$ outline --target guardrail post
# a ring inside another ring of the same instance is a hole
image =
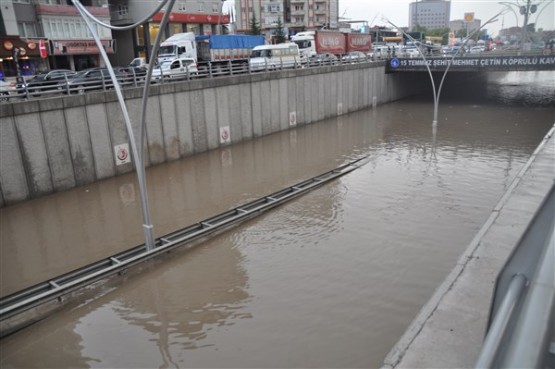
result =
[[[213,78],[212,64],[209,60],[208,64],[209,76],[211,78]]]
[[[231,75],[233,75],[233,66],[231,60],[229,60],[228,63],[230,74]]]

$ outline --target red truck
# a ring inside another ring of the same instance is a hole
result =
[[[299,47],[300,54],[307,57],[311,57],[318,54],[331,54],[339,56],[355,51],[359,51],[365,54],[369,53],[371,48],[371,35],[358,33],[344,33],[337,31],[331,31],[320,30],[316,31],[300,32],[292,37],[292,41],[296,43]]]

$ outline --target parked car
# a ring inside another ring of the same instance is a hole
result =
[[[480,46],[474,46],[470,48],[469,53],[472,54],[478,54],[484,51],[485,49],[484,47]]]
[[[309,64],[318,65],[332,65],[337,63],[338,62],[338,58],[334,54],[326,53],[321,53],[323,54],[318,54],[314,55],[309,58]]]
[[[21,86],[27,88],[31,96],[40,96],[42,92],[46,91],[57,90],[59,82],[73,77],[77,73],[71,70],[65,69],[55,69],[48,72],[38,74],[34,76],[34,77],[27,81],[26,86]]]
[[[362,52],[358,51],[353,51],[348,53],[340,59],[345,63],[356,63],[366,61],[368,60],[366,54]]]
[[[198,75],[198,68],[197,64],[195,60],[191,58],[181,58],[179,59],[174,59],[165,61],[161,63],[158,67],[154,68],[151,77],[152,81],[159,81],[163,78],[164,79],[185,79],[193,75],[194,76]]]
[[[65,81],[59,83],[57,88],[65,93],[84,93],[89,90],[108,89],[114,86],[107,68],[91,68],[80,71],[71,77],[67,82]],[[119,83],[125,85],[130,83],[130,77],[128,72],[123,67],[114,67],[114,73]]]
[[[2,80],[0,80],[0,101],[4,102],[5,101],[9,101],[10,97],[17,94],[17,90],[16,83],[12,81],[10,82]]]

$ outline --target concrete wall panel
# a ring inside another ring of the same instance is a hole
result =
[[[0,188],[2,192],[2,207],[10,204],[25,200],[29,197],[29,191],[27,187],[27,182],[20,148],[13,117],[5,117],[0,120]]]
[[[15,125],[20,141],[23,161],[26,169],[29,193],[31,198],[42,196],[53,192],[53,189],[47,153],[40,118],[38,113],[20,115],[15,117]]]
[[[233,85],[226,88],[226,93],[228,98],[229,104],[229,110],[228,114],[229,118],[229,122],[231,133],[231,142],[239,142],[243,140],[243,132],[241,113],[242,113],[241,100],[241,95],[240,97],[241,90],[239,85]]]
[[[298,113],[296,89],[296,78],[288,78],[287,81],[288,106],[288,115],[287,119],[289,119],[289,113],[291,112],[295,112],[298,120]]]
[[[193,154],[194,150],[192,127],[192,116],[190,100],[191,100],[191,92],[180,92],[175,95],[175,106],[177,130],[177,134],[179,146],[179,151],[180,157],[187,156]]]
[[[69,189],[75,187],[76,183],[72,161],[71,151],[69,145],[68,130],[66,126],[66,121],[64,117],[64,110],[52,110],[41,113],[41,118],[46,147],[52,179],[52,183],[55,191],[60,191]],[[84,122],[87,121],[85,117]]]
[[[147,103],[146,126],[149,161],[148,165],[153,165],[160,164],[166,161],[164,145],[164,135],[161,116],[160,105],[160,99],[166,99],[168,95],[163,95],[155,96],[149,99]],[[137,139],[139,139],[140,125],[137,125]],[[137,123],[141,123],[138,120]]]
[[[217,111],[216,107],[217,105],[216,94],[216,90],[213,88],[209,88],[204,90],[203,91],[203,101],[205,118],[206,130],[206,135],[207,139],[208,149],[213,149],[219,147],[219,135]]]
[[[75,176],[75,183],[78,186],[94,182],[96,180],[95,171],[94,158],[92,154],[92,147],[89,130],[84,107],[78,107],[65,109],[66,122],[72,159]]]
[[[115,166],[115,162],[106,112],[106,108],[104,104],[96,104],[86,106],[86,113],[89,124],[89,129],[91,137],[91,142],[95,166],[96,178],[101,179],[112,177],[116,174]]]
[[[177,125],[175,100],[179,94],[160,95],[160,109],[162,126],[163,136],[163,143],[165,156],[167,160],[175,160],[180,158],[180,142]]]
[[[252,105],[251,88],[249,84],[243,84],[239,86],[240,105],[236,106],[240,113],[242,139],[244,140],[253,138],[253,115],[251,107]]]
[[[196,90],[191,92],[191,101],[192,133],[194,153],[205,152],[208,148],[207,131],[206,124],[204,103],[203,94],[203,90]]]
[[[261,83],[257,82],[251,83],[251,87],[252,114],[253,132],[253,137],[258,137],[262,135],[262,106],[261,87]]]
[[[270,81],[270,102],[268,108],[270,111],[270,132],[277,132],[281,129],[280,126],[280,107],[281,103],[280,98],[280,83],[278,79],[274,79]]]
[[[287,96],[288,89],[288,79],[279,79],[279,99],[280,103],[279,108],[280,108],[279,119],[279,131],[289,129],[289,118],[288,95]]]
[[[272,127],[271,123],[272,109],[273,102],[271,96],[271,82],[266,80],[266,81],[261,82],[260,86],[261,106],[261,116],[262,134],[264,135],[273,133]]]

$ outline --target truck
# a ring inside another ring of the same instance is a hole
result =
[[[216,73],[221,72],[229,67],[230,63],[232,68],[240,67],[246,69],[248,65],[249,58],[254,47],[266,44],[264,36],[258,35],[231,35],[208,35],[196,36],[198,62],[200,63],[202,70],[209,62]]]
[[[159,64],[166,61],[177,59],[191,58],[197,61],[197,51],[195,39],[195,34],[192,32],[187,32],[185,33],[178,33],[171,36],[162,42],[159,49],[157,60]]]
[[[369,54],[371,47],[371,35],[359,33],[348,33],[336,31],[321,30],[296,33],[291,40],[297,44],[302,55],[309,58],[319,54],[331,54],[341,56],[351,52],[357,51]]]
[[[157,59],[159,64],[172,60],[194,59],[196,63],[200,63],[199,69],[203,71],[207,68],[208,62],[215,71],[221,70],[228,67],[230,63],[234,66],[240,65],[247,68],[251,51],[255,46],[264,45],[265,41],[264,36],[248,35],[206,35],[196,36],[191,32],[174,34],[170,37],[161,43]]]

